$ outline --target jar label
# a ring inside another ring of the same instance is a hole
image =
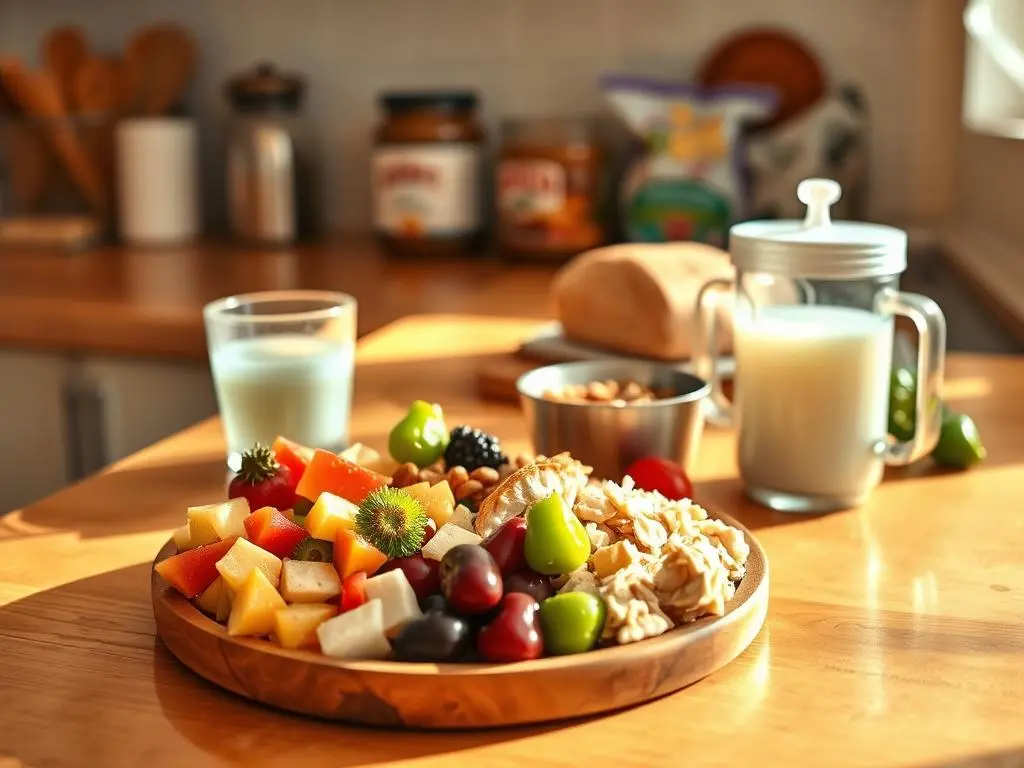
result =
[[[449,144],[390,145],[377,148],[373,153],[371,175],[375,228],[383,234],[405,238],[458,236],[472,233],[480,227],[480,151],[478,145],[466,144]]]
[[[551,160],[508,160],[501,162],[498,170],[497,189],[498,208],[503,217],[522,222],[541,219],[561,212],[566,203],[566,175],[563,166]]]

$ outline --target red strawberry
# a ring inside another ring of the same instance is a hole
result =
[[[242,453],[240,472],[230,481],[228,492],[229,498],[243,497],[247,499],[250,509],[255,510],[265,507],[273,507],[279,510],[291,509],[294,505],[296,484],[289,467],[279,464],[273,450],[257,442],[252,449]]]

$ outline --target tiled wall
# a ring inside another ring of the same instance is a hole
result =
[[[685,77],[713,43],[739,27],[762,24],[786,27],[807,39],[820,53],[832,82],[853,81],[864,87],[873,115],[870,215],[881,219],[900,218],[914,213],[912,173],[915,142],[928,123],[919,113],[915,85],[921,59],[915,53],[917,17],[921,5],[943,0],[202,0],[0,0],[0,50],[34,58],[42,35],[51,25],[69,21],[79,24],[97,49],[116,52],[139,24],[170,19],[191,27],[202,49],[202,67],[190,95],[189,106],[202,120],[206,208],[214,227],[222,218],[218,143],[225,112],[221,87],[228,74],[266,58],[308,74],[311,85],[307,107],[322,164],[324,218],[331,229],[364,229],[368,226],[367,157],[370,131],[377,118],[373,99],[384,88],[466,85],[480,89],[485,100],[484,115],[492,123],[502,114],[549,114],[597,110],[601,104],[596,82],[600,72],[615,69]]]

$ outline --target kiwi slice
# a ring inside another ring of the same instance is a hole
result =
[[[299,542],[292,554],[291,559],[298,560],[316,562],[333,562],[333,546],[332,542],[320,539],[312,538],[307,538]]]
[[[418,500],[403,490],[390,487],[383,487],[369,494],[360,506],[355,519],[356,532],[390,558],[410,556],[419,550],[428,520],[425,509]]]

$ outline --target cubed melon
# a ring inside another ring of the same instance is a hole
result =
[[[188,508],[187,515],[191,545],[195,546],[232,537],[245,535],[244,522],[250,511],[246,498],[236,498],[222,503],[192,507]]]
[[[257,546],[281,558],[291,556],[299,542],[308,537],[308,533],[304,527],[287,518],[283,513],[272,507],[263,507],[250,514],[246,519],[244,525],[247,538]]]
[[[179,553],[192,548],[189,528],[188,523],[174,530],[172,536],[176,548]]]
[[[218,622],[226,623],[230,615],[234,598],[234,594],[230,587],[222,579],[222,587],[215,617]]]
[[[440,561],[448,550],[460,544],[478,544],[482,543],[482,537],[454,523],[447,523],[438,530],[422,549],[422,554],[424,558]]]
[[[447,480],[442,480],[432,486],[424,481],[402,489],[420,501],[429,517],[433,520],[438,529],[450,521],[455,508],[455,499]]]
[[[327,491],[350,501],[355,504],[360,504],[370,492],[388,484],[388,477],[364,468],[327,451],[316,449],[296,489],[296,495],[315,502],[323,492]]]
[[[285,560],[282,567],[280,585],[281,594],[288,603],[321,603],[339,595],[341,590],[341,580],[333,563],[290,560]]]
[[[409,622],[423,616],[415,592],[401,569],[394,569],[367,580],[365,584],[366,597],[370,603],[378,600],[382,603],[384,632],[387,636],[393,637]]]
[[[253,568],[235,595],[227,627],[228,634],[232,636],[260,636],[267,635],[274,629],[274,618],[277,611],[287,604],[260,568]]]
[[[194,601],[195,605],[201,610],[211,616],[216,616],[221,601],[222,593],[224,589],[224,582],[222,577],[218,576],[211,585],[200,594]]]
[[[312,537],[329,541],[333,541],[336,537],[339,530],[354,530],[355,524],[355,518],[358,508],[355,504],[330,492],[322,492],[307,515],[304,524],[307,530]]]
[[[383,613],[383,606],[380,600],[372,600],[357,608],[322,622],[316,630],[322,654],[336,658],[353,659],[383,659],[390,655],[391,647],[384,632]]]
[[[386,555],[378,550],[368,541],[353,531],[342,529],[338,532],[334,547],[334,562],[337,570],[342,579],[358,571],[362,571],[369,575],[374,574],[388,559]]]
[[[317,628],[325,621],[338,614],[337,606],[322,603],[290,605],[277,610],[274,616],[273,638],[281,647],[290,649],[313,648],[318,646]]]
[[[196,597],[206,589],[216,580],[218,573],[217,565],[236,542],[234,538],[196,547],[170,557],[155,565],[154,570],[165,580],[187,598],[191,599]]]
[[[282,560],[245,539],[239,538],[223,557],[216,564],[216,568],[228,586],[237,593],[253,570],[259,570],[264,573],[270,583],[276,587],[279,581],[282,564]]]

